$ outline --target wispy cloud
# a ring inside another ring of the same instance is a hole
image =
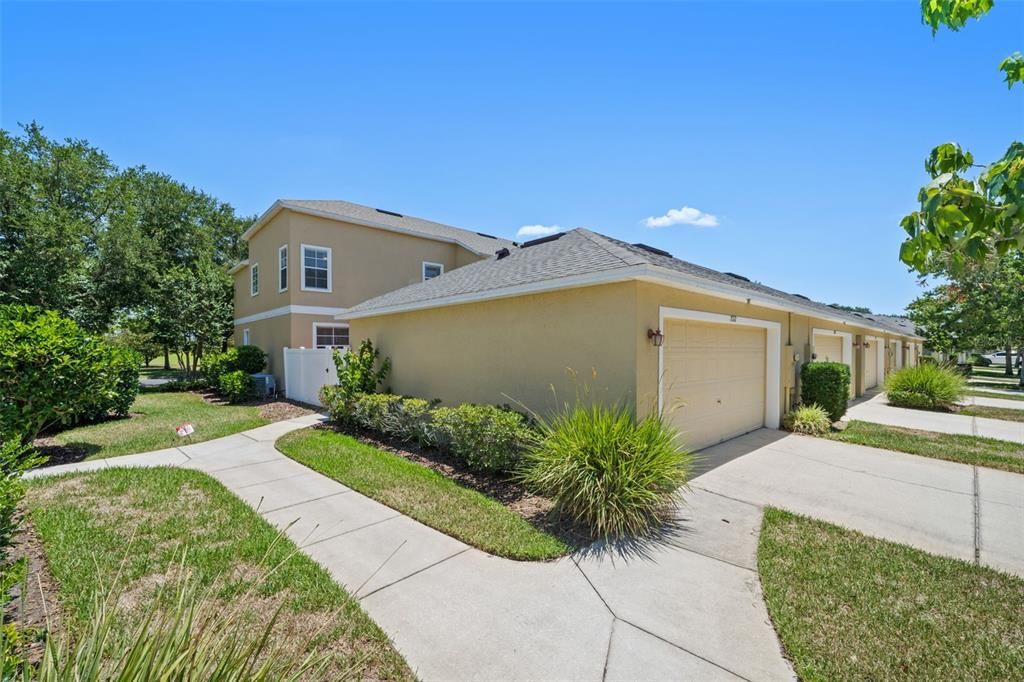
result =
[[[537,238],[553,234],[562,231],[561,227],[557,225],[546,226],[546,225],[535,224],[533,225],[525,225],[519,228],[516,234],[516,238]]]
[[[661,228],[681,224],[693,225],[699,227],[717,227],[719,222],[716,216],[692,207],[684,206],[678,209],[671,209],[664,215],[656,217],[652,216],[647,218],[643,222],[648,228]]]

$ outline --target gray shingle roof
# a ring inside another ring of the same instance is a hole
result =
[[[489,255],[504,247],[510,247],[514,244],[509,240],[490,236],[473,231],[405,215],[386,212],[375,208],[338,200],[302,200],[284,199],[277,202],[283,206],[297,211],[317,213],[340,220],[349,220],[363,224],[368,224],[455,242],[481,255]]]
[[[347,310],[340,317],[408,306],[429,307],[433,301],[442,305],[446,299],[496,292],[503,289],[546,283],[600,273],[614,274],[614,270],[623,270],[637,266],[652,266],[676,272],[707,282],[753,293],[811,314],[817,313],[824,317],[844,320],[852,324],[904,334],[913,334],[912,329],[894,322],[888,316],[855,314],[734,276],[707,268],[642,247],[579,228],[547,241],[537,240],[537,244],[511,250],[510,255],[501,259],[491,258],[453,270],[429,281],[408,286],[366,301]]]

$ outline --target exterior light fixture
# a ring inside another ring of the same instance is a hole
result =
[[[652,342],[653,346],[658,347],[662,347],[664,339],[664,335],[660,329],[647,329],[647,336]]]

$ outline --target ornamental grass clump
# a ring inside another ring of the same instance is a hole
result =
[[[584,525],[597,537],[612,538],[643,535],[661,524],[680,497],[680,490],[689,478],[694,457],[683,446],[676,431],[659,415],[650,415],[638,421],[628,406],[584,405],[578,403],[575,407],[567,406],[553,418],[540,420],[540,442],[526,454],[520,477],[531,489],[555,502],[557,511]]]
[[[828,412],[816,403],[809,405],[802,405],[792,411],[784,417],[783,424],[786,429],[793,432],[811,435],[821,435],[827,433],[831,430],[831,422]]]
[[[891,374],[885,381],[885,391],[890,404],[900,407],[923,409],[950,409],[964,397],[967,385],[963,376],[954,369],[934,363],[929,363],[911,367],[904,368]]]

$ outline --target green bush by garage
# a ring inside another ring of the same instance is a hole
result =
[[[851,374],[849,366],[844,363],[834,362],[811,362],[803,365],[801,369],[801,400],[804,405],[818,405],[826,411],[832,422],[838,421],[846,414],[850,391]]]

